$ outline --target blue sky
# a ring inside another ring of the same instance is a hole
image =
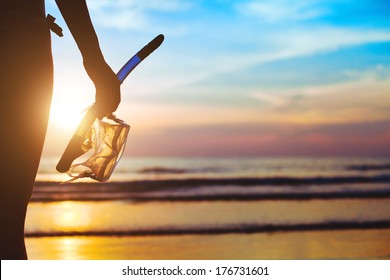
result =
[[[360,148],[349,149],[347,155],[390,155],[389,133],[390,115],[390,1],[305,1],[301,0],[247,1],[188,1],[168,0],[134,1],[96,0],[87,2],[106,59],[115,71],[144,45],[160,32],[167,38],[162,46],[130,75],[122,87],[122,101],[117,114],[133,125],[127,152],[131,155],[227,156],[254,155],[344,155],[340,145],[351,146],[346,137],[328,128],[339,126],[344,131],[354,130],[350,135],[365,148],[363,153]],[[65,30],[65,38],[53,38],[53,51],[56,69],[56,83],[53,103],[65,107],[64,95],[72,92],[72,101],[86,108],[93,100],[93,87],[83,69],[79,53],[53,1],[47,1],[47,11],[56,17]],[[53,116],[49,129],[46,153],[55,154],[55,137],[61,129]],[[290,132],[304,130],[308,137],[304,139]],[[360,127],[362,132],[356,134],[356,127]],[[287,136],[291,141],[284,141]]]

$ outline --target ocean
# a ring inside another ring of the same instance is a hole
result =
[[[366,158],[122,158],[108,183],[100,183],[87,179],[64,183],[69,177],[55,172],[56,158],[45,158],[41,163],[27,216],[26,227],[27,246],[30,256],[37,259],[166,259],[174,258],[187,259],[257,259],[380,258],[390,258],[390,159]],[[260,244],[262,249],[252,251]]]

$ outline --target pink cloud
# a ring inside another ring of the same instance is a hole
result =
[[[237,126],[205,126],[168,128],[152,136],[136,134],[130,135],[127,153],[131,155],[142,156],[251,156],[390,156],[390,141],[389,122],[382,122],[330,125],[317,125],[319,126],[269,124],[265,125],[256,124]]]

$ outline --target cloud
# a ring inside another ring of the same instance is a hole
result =
[[[264,90],[256,90],[249,95],[263,105],[261,111],[268,116],[268,120],[275,120],[283,118],[292,123],[326,123],[330,124],[335,123],[349,123],[369,121],[390,120],[390,113],[388,109],[390,102],[390,75],[385,79],[379,76],[374,77],[371,71],[359,79],[332,84],[299,87],[286,89]]]
[[[181,126],[169,127],[153,133],[133,133],[131,142],[126,151],[127,155],[150,156],[260,156],[390,156],[390,134],[388,130],[388,120],[380,122],[361,122],[353,124],[344,124],[322,125],[267,123],[269,124],[250,123],[239,125],[225,124],[194,126]]]
[[[147,1],[127,0],[118,0],[114,1],[104,0],[96,0],[88,2],[88,6],[94,20],[98,25],[109,28],[121,29],[144,30],[149,27],[150,23],[152,20],[150,13],[154,12],[165,13],[171,13],[178,12],[189,9],[192,5],[189,1],[169,0],[151,0]]]
[[[383,64],[378,64],[362,71],[357,70],[353,69],[345,71],[345,75],[350,78],[354,79],[375,80],[380,80],[387,79],[390,75],[390,68],[385,67]]]
[[[250,1],[245,3],[241,3],[236,6],[237,10],[241,13],[248,16],[254,16],[259,18],[267,22],[273,23],[278,21],[305,20],[315,18],[323,15],[327,13],[328,9],[321,5],[320,1],[296,0],[275,0],[273,1]]]
[[[303,28],[295,28],[287,29],[280,33],[273,33],[269,39],[273,41],[275,45],[284,46],[287,55],[311,54],[326,51],[331,51],[346,47],[371,43],[390,41],[390,33],[385,31],[357,28],[322,26],[323,27]]]
[[[172,79],[166,77],[165,82],[171,79],[169,86],[171,91],[172,86],[186,86],[193,83],[200,83],[207,79],[212,79],[216,76],[231,73],[239,72],[254,66],[267,63],[301,57],[310,56],[331,52],[350,47],[373,43],[385,42],[390,41],[390,32],[365,29],[356,29],[336,27],[304,27],[300,28],[287,28],[279,32],[271,31],[265,31],[261,36],[249,31],[236,37],[235,40],[240,41],[246,41],[251,47],[251,51],[242,51],[231,46],[231,38],[225,38],[222,34],[216,42],[209,41],[207,48],[214,48],[213,44],[218,45],[225,41],[225,47],[220,49],[207,56],[207,62],[200,53],[204,51],[204,42],[198,45],[196,44],[188,49],[192,52],[190,57],[188,53],[182,52],[176,52],[172,65],[176,65],[172,70]],[[240,39],[249,35],[252,39]],[[164,85],[160,90],[164,90]],[[191,59],[192,56],[197,59]]]
[[[189,3],[188,1],[170,0],[151,0],[147,1],[127,0],[95,0],[89,2],[88,5],[90,9],[107,9],[105,8],[114,9],[126,9],[130,8],[138,10],[148,10],[169,11],[176,11],[180,10],[184,8],[188,8]]]
[[[365,44],[390,41],[390,33],[385,31],[368,30],[360,29],[354,29],[335,27],[313,27],[311,28],[293,28],[284,30],[279,32],[272,32],[265,35],[269,49],[259,49],[258,51],[244,54],[239,56],[233,57],[229,60],[229,67],[226,65],[220,66],[221,70],[226,69],[243,68],[262,63],[310,55],[332,51],[348,47]]]

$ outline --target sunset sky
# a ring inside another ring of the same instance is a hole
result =
[[[158,0],[142,1],[89,0],[88,5],[106,59],[115,72],[144,45],[160,33],[165,34],[165,43],[131,74],[122,86],[122,102],[116,114],[131,125],[126,154],[132,156],[390,156],[390,2],[386,0],[334,1],[330,0],[216,1]],[[76,127],[79,113],[94,101],[94,88],[83,68],[80,54],[53,0],[48,0],[46,9],[64,29],[64,38],[53,37],[53,53],[55,64],[55,85],[51,119],[44,151],[45,156],[60,155]]]

